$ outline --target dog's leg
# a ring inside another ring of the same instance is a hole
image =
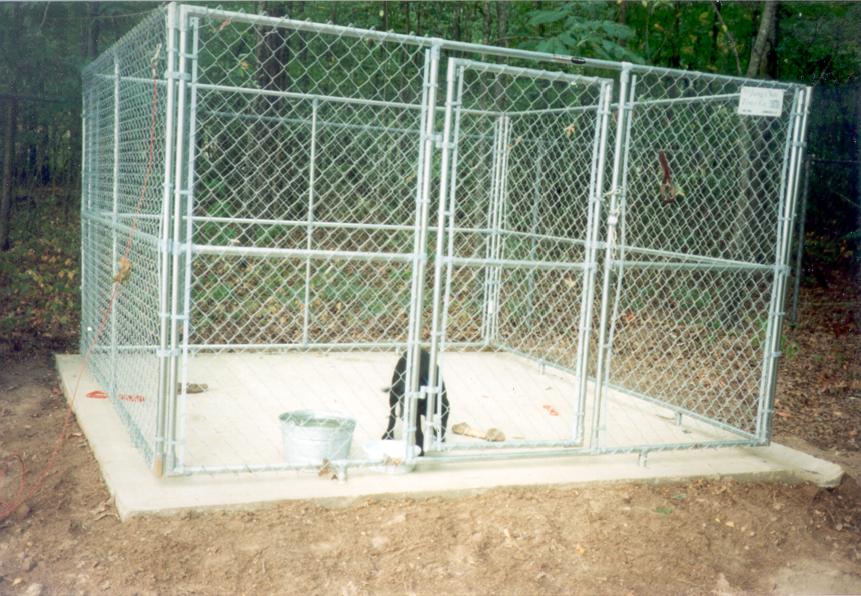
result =
[[[424,450],[423,447],[424,443],[423,439],[422,420],[422,413],[421,409],[418,413],[416,420],[415,443],[419,448],[419,454],[420,456],[424,454]],[[419,401],[419,405],[423,402]]]
[[[394,429],[396,422],[397,411],[400,410],[401,418],[403,414],[403,404],[405,388],[406,361],[407,355],[405,352],[399,359],[397,363],[393,374],[389,392],[389,410],[388,421],[386,430],[382,436],[382,440],[389,440],[394,439]]]
[[[390,405],[390,411],[389,413],[387,427],[381,438],[384,440],[390,440],[394,438],[394,429],[396,421],[396,416],[395,414],[396,406]]]

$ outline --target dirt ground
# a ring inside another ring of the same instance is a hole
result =
[[[542,594],[563,593],[861,593],[861,490],[853,478],[861,478],[858,430],[861,426],[861,337],[856,322],[859,294],[844,290],[806,292],[801,326],[788,331],[775,420],[777,439],[842,464],[850,475],[840,487],[830,490],[804,485],[702,481],[679,484],[598,486],[586,488],[500,489],[462,498],[363,498],[346,507],[328,508],[306,502],[293,502],[247,511],[188,513],[178,517],[145,517],[119,523],[89,447],[74,423],[55,467],[28,506],[0,524],[0,594],[99,594],[418,593]],[[0,455],[19,454],[30,474],[44,465],[66,412],[49,353],[0,353]],[[10,460],[0,471],[0,502],[15,492],[19,471]]]

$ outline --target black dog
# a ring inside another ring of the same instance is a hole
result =
[[[398,416],[402,417],[405,392],[405,381],[407,353],[403,353],[396,364],[389,390],[389,405],[390,409],[387,428],[382,437],[383,440],[393,439],[396,416],[396,407],[399,411]],[[444,440],[450,408],[445,385],[442,379],[437,365],[437,378],[441,388],[440,396],[442,417],[441,421],[442,437]],[[423,436],[421,416],[427,416],[427,397],[421,397],[417,402],[418,411],[417,426],[415,434],[415,443],[420,449],[420,454],[423,454]],[[424,349],[420,349],[419,386],[425,386],[429,384],[430,360],[430,354]]]

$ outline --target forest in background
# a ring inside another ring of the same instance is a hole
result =
[[[804,283],[827,284],[837,271],[855,278],[861,253],[861,178],[859,138],[861,114],[861,4],[776,2],[732,3],[657,0],[590,2],[481,2],[221,2],[222,8],[475,42],[711,72],[801,82],[815,87],[808,142],[811,160]],[[154,9],[156,3],[69,2],[6,3],[0,6],[0,159],[0,342],[15,351],[30,345],[65,346],[76,342],[79,317],[79,237],[81,68]]]

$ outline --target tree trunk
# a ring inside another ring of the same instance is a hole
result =
[[[0,190],[0,251],[5,251],[10,248],[11,206],[13,198],[13,167],[15,138],[17,119],[17,100],[9,97],[6,102],[3,136],[3,157],[2,180],[2,190]],[[15,94],[16,88],[15,81],[13,79],[10,91]],[[17,3],[14,10],[18,10]]]
[[[21,27],[21,4],[15,2],[12,7],[12,26],[10,35],[8,40],[7,55],[12,66],[9,83],[9,95],[6,100],[3,128],[3,148],[2,181],[0,181],[0,251],[6,251],[10,249],[11,211],[14,187],[13,182],[13,167],[17,119],[17,78],[18,74],[15,57],[17,56],[18,38]]]
[[[768,41],[768,47],[764,71],[764,75],[768,78],[776,80],[779,79],[779,62],[777,53],[777,49],[780,32],[780,18],[781,8],[778,4],[774,12],[773,23]]]
[[[856,89],[855,103],[856,109],[855,134],[856,158],[857,161],[856,166],[857,171],[856,190],[856,204],[861,205],[861,78],[859,78],[859,82]],[[856,223],[856,229],[861,231],[861,211],[859,211],[858,220]],[[861,47],[861,39],[859,39],[859,47]],[[859,33],[861,33],[861,29],[859,29]],[[858,37],[861,38],[861,34]]]
[[[497,24],[497,36],[496,45],[500,45],[504,47],[508,47],[507,38],[507,28],[508,4],[502,1],[496,2]]]
[[[775,26],[777,9],[778,4],[777,0],[766,0],[764,4],[760,19],[758,31],[751,51],[751,55],[746,74],[747,77],[763,76],[766,63],[769,39],[773,37],[773,31]]]
[[[669,64],[671,68],[680,68],[680,53],[681,45],[680,32],[681,6],[678,0],[674,4],[673,30],[672,35],[672,51]]]
[[[622,25],[626,25],[627,15],[627,0],[619,0],[618,5],[617,22]],[[622,39],[617,42],[620,46],[625,47],[627,46],[627,40]]]
[[[482,8],[483,8],[483,43],[487,45],[491,43],[491,36],[492,32],[491,23],[492,23],[491,16],[491,10],[489,0],[484,0]]]
[[[459,2],[456,2],[451,5],[453,13],[452,14],[452,39],[456,41],[462,41],[462,24],[463,3]]]
[[[711,42],[711,50],[708,65],[714,67],[717,71],[718,43],[718,36],[720,29],[720,15],[719,15],[721,8],[720,4],[715,4],[712,19]]]
[[[87,43],[87,55],[90,60],[95,59],[98,55],[100,28],[99,17],[99,2],[89,2],[88,7],[88,20]]]

